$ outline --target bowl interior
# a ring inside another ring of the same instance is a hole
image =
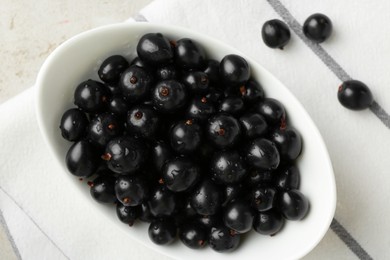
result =
[[[80,199],[86,199],[85,203],[91,203],[120,229],[125,231],[131,237],[158,251],[175,258],[181,259],[184,255],[188,259],[203,259],[200,257],[211,257],[215,259],[231,259],[239,257],[243,259],[298,259],[312,250],[320,241],[328,229],[334,214],[336,202],[336,193],[335,182],[332,167],[326,147],[318,130],[302,106],[290,92],[273,76],[262,67],[251,59],[225,44],[200,34],[178,27],[169,27],[147,23],[127,23],[107,26],[88,31],[70,39],[55,50],[45,62],[38,76],[36,88],[36,108],[38,122],[45,141],[57,160],[63,167],[64,173],[75,186],[74,192],[80,193]],[[303,140],[303,151],[297,163],[301,173],[301,185],[300,189],[308,198],[310,202],[310,211],[304,220],[296,222],[288,221],[281,232],[272,237],[259,235],[252,231],[245,239],[237,250],[231,253],[221,254],[216,253],[210,249],[200,250],[192,250],[187,248],[179,242],[163,247],[155,245],[148,238],[146,224],[138,223],[133,229],[129,230],[117,219],[111,208],[94,202],[90,197],[88,189],[66,170],[65,155],[71,144],[62,139],[58,126],[61,116],[65,110],[73,107],[73,93],[76,87],[80,82],[89,78],[98,79],[97,71],[102,61],[107,57],[114,54],[120,54],[131,60],[135,55],[136,43],[141,36],[149,32],[160,32],[172,39],[178,39],[186,37],[192,38],[199,42],[206,50],[209,58],[221,60],[225,55],[235,53],[243,56],[251,66],[252,76],[260,82],[264,89],[267,97],[276,98],[284,104],[288,115],[289,122],[301,133]],[[295,82],[285,82],[290,85]]]

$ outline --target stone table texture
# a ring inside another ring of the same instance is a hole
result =
[[[126,1],[118,0],[82,0],[84,1],[72,0],[53,1],[47,0],[32,1],[24,0],[0,0],[0,59],[2,63],[0,74],[0,104],[33,85],[40,67],[49,54],[59,45],[67,39],[81,32],[100,26],[107,24],[121,22],[135,14],[143,7],[148,4],[152,0],[130,0]]]

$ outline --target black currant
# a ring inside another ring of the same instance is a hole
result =
[[[181,154],[187,154],[193,152],[200,146],[202,139],[202,130],[199,124],[198,124],[191,119],[183,121],[180,121],[173,126],[169,133],[170,139],[170,143],[173,150]]]
[[[282,215],[277,211],[273,209],[263,212],[259,212],[255,213],[253,224],[253,229],[258,233],[264,235],[274,235],[278,232],[280,231],[283,226],[284,222],[284,219]]]
[[[116,83],[119,81],[120,77],[124,70],[125,70],[129,67],[129,63],[128,62],[123,56],[119,55],[114,55],[105,59],[101,65],[98,71],[98,75],[101,80],[108,83]]]
[[[149,227],[148,232],[150,238],[155,244],[160,245],[165,245],[171,243],[175,240],[177,233],[177,228],[175,224],[174,220],[173,220],[169,218],[164,218],[166,219],[157,219],[152,221]]]
[[[233,117],[227,114],[220,113],[210,118],[207,125],[206,132],[209,139],[213,144],[219,148],[225,148],[234,146],[239,139],[241,133],[241,129],[239,124],[237,120]]]
[[[147,158],[148,152],[148,148],[146,144],[139,139],[133,137],[125,136],[121,136],[113,139],[107,144],[106,148],[105,153],[101,158],[106,161],[109,168],[113,171],[120,174],[126,174],[133,173],[140,169],[145,162]]]
[[[246,166],[244,160],[237,151],[222,151],[215,154],[211,164],[211,169],[212,177],[217,183],[228,184],[236,183],[240,181],[245,177],[247,173]]]
[[[229,252],[235,250],[238,246],[240,242],[240,235],[228,228],[224,226],[220,226],[216,227],[212,227],[209,238],[209,247],[218,252]]]
[[[159,117],[155,111],[151,108],[144,105],[138,105],[140,106],[135,106],[131,108],[128,112],[127,116],[126,121],[127,130],[131,133],[141,136],[148,139],[153,139],[158,129],[159,121]]]
[[[143,99],[148,95],[153,83],[153,76],[147,69],[133,65],[125,70],[122,74],[119,83],[122,93],[124,97],[128,102],[133,103]]]
[[[200,176],[200,168],[189,159],[183,157],[179,157],[174,159],[167,162],[163,168],[162,175],[164,180],[164,184],[172,191],[177,192],[182,192],[187,190],[195,184],[198,180]]]
[[[230,54],[225,56],[222,60],[220,64],[220,76],[222,81],[229,86],[234,86],[238,87],[245,84],[248,80],[250,76],[250,69],[249,65],[246,60],[242,57],[234,54]]]
[[[192,208],[199,214],[204,215],[212,215],[217,213],[221,206],[222,200],[222,194],[220,188],[213,183],[209,179],[205,179],[194,189],[190,195],[190,200]]]
[[[165,36],[160,33],[148,33],[143,35],[139,41],[137,47],[137,53],[139,58],[143,61],[152,66],[161,65],[167,63],[173,59],[173,51],[170,44],[169,40]]]
[[[304,23],[303,27],[303,31],[306,37],[313,41],[317,43],[321,43],[325,41],[331,35],[332,31],[332,23],[330,19],[326,15],[318,13],[317,13],[308,17]]]
[[[115,183],[115,179],[113,176],[101,175],[96,178],[91,182],[88,183],[90,187],[90,193],[93,198],[97,201],[103,203],[114,203],[116,200],[115,192],[114,187]]]
[[[133,225],[136,219],[138,219],[141,213],[141,209],[140,206],[130,207],[131,206],[126,206],[120,203],[119,202],[116,206],[116,212],[119,220],[122,222],[131,226]]]
[[[274,143],[266,139],[261,138],[257,138],[249,142],[249,144],[246,149],[246,159],[249,165],[257,169],[262,170],[268,171],[269,170],[273,170],[277,168],[280,162],[280,156],[276,146]]]
[[[300,191],[296,190],[290,190],[288,191],[284,191],[279,193],[277,197],[276,205],[278,209],[283,215],[286,219],[291,220],[300,220],[305,217],[309,209],[309,201]]]
[[[69,172],[76,176],[81,177],[86,177],[92,175],[98,168],[100,159],[97,152],[95,147],[92,144],[85,140],[80,140],[82,141],[75,142],[69,149],[66,155],[66,164]]]
[[[174,43],[175,47],[175,59],[176,65],[186,70],[193,69],[198,69],[202,68],[206,60],[205,52],[202,46],[195,41],[191,39],[187,38],[183,38]]]
[[[165,80],[159,82],[155,87],[153,91],[153,103],[155,108],[158,112],[169,113],[177,112],[177,110],[181,108],[185,105],[187,100],[187,96],[186,89],[184,85],[178,81],[174,80]]]
[[[362,82],[355,80],[349,80],[344,82],[339,86],[338,93],[338,99],[341,104],[345,107],[352,110],[362,110],[367,108],[371,106],[373,102],[373,97],[371,92],[369,88]]]
[[[66,111],[63,115],[61,119],[60,124],[61,134],[63,138],[69,141],[78,141],[85,136],[89,122],[87,117],[84,112],[78,109],[73,108]]]
[[[149,191],[149,187],[147,183],[142,179],[136,176],[119,176],[115,183],[115,191],[116,197],[123,205],[128,206],[137,206],[144,202],[147,199]]]
[[[183,244],[190,248],[194,249],[198,249],[203,247],[207,244],[208,236],[206,231],[202,226],[198,225],[190,225],[189,224],[182,226],[179,230],[179,237]]]
[[[82,110],[88,113],[96,113],[102,111],[106,107],[108,99],[108,90],[105,85],[97,81],[89,79],[89,80],[83,82],[78,85],[74,93],[74,101],[75,105],[79,107]]]
[[[112,139],[122,134],[123,132],[123,125],[119,119],[114,115],[107,112],[102,114],[96,115],[91,121],[88,127],[88,138],[96,145],[101,147],[105,147],[108,142]]]
[[[282,49],[287,45],[289,41],[291,36],[290,31],[288,27],[285,23],[280,20],[276,19],[275,19],[265,22],[262,28],[262,37],[264,42],[268,47],[273,48],[277,48]]]

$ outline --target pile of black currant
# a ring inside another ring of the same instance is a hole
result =
[[[287,123],[286,112],[283,105],[275,99],[265,97],[263,89],[259,83],[251,77],[250,67],[245,59],[237,55],[227,55],[220,61],[208,59],[202,46],[192,39],[169,40],[160,33],[148,33],[141,37],[137,45],[137,56],[130,63],[121,55],[110,56],[101,64],[98,75],[102,82],[89,79],[79,84],[74,93],[74,102],[77,107],[67,110],[62,116],[60,126],[62,136],[73,143],[66,155],[66,164],[70,173],[81,178],[92,178],[89,182],[91,196],[98,202],[116,204],[116,210],[119,220],[132,226],[136,219],[150,223],[149,236],[153,242],[160,245],[170,243],[178,236],[185,245],[194,249],[201,248],[208,244],[211,248],[219,252],[234,250],[239,244],[241,235],[253,229],[263,235],[273,235],[281,229],[285,220],[300,220],[306,215],[309,205],[307,198],[299,191],[300,173],[294,162],[301,152],[302,146],[301,135]]]

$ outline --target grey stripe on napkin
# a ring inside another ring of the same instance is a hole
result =
[[[8,226],[6,222],[3,214],[0,208],[0,225],[2,225],[6,234],[7,237],[10,243],[14,253],[19,260],[22,259],[18,248],[9,230]]]
[[[372,258],[360,245],[349,233],[336,219],[333,219],[332,223],[331,224],[331,228],[336,234],[347,246],[353,253],[359,257],[359,259],[366,260],[371,260]]]
[[[30,220],[46,238],[57,248],[66,259],[70,259],[62,250],[47,234],[36,222],[23,208],[11,195],[0,186],[0,190],[20,209]],[[18,249],[11,236],[10,235],[10,240],[14,249],[15,253],[17,254],[19,259],[22,259],[18,250]],[[0,220],[6,229],[7,229],[7,226],[5,222],[2,213],[0,209]],[[4,224],[3,223],[4,220]]]

